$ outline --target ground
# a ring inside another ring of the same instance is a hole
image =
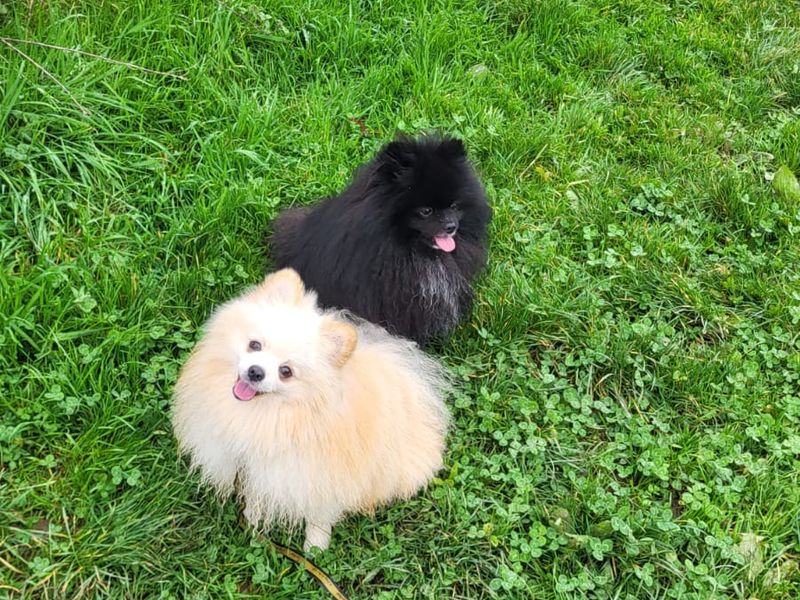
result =
[[[399,131],[443,130],[463,137],[494,205],[489,269],[478,284],[475,312],[451,340],[432,349],[459,378],[445,470],[423,494],[368,517],[351,517],[336,528],[331,549],[315,559],[353,598],[796,599],[800,586],[800,200],[771,181],[776,171],[800,174],[800,5],[793,0],[564,0],[313,2],[254,0],[29,1],[0,5],[0,595],[11,598],[325,598],[311,578],[240,524],[238,504],[217,499],[177,456],[168,416],[175,375],[214,306],[260,278],[267,267],[263,240],[278,209],[341,190],[356,167]],[[301,537],[277,529],[275,539],[297,546]],[[65,47],[120,61],[26,43],[23,39]]]

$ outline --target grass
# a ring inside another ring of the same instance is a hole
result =
[[[324,598],[311,579],[240,525],[236,503],[219,503],[177,457],[167,415],[175,375],[211,309],[265,273],[263,237],[279,208],[334,192],[395,131],[445,130],[463,136],[495,204],[490,263],[472,320],[436,351],[461,380],[445,471],[424,494],[367,518],[351,517],[335,530],[332,549],[316,559],[354,598],[709,599],[796,599],[800,583],[800,204],[773,191],[768,177],[782,165],[800,173],[800,9],[787,0],[564,0],[313,2],[234,0],[43,1],[0,5],[0,35],[79,49],[167,74],[156,74],[70,52],[15,42],[0,43],[0,593],[10,598]],[[69,93],[11,47],[44,66]],[[300,539],[279,533],[278,540],[297,545]]]

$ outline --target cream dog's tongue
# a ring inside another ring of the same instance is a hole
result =
[[[434,237],[434,241],[437,247],[443,251],[448,253],[454,250],[456,246],[455,240],[453,236],[438,236]]]
[[[236,383],[233,388],[233,393],[236,398],[243,401],[248,401],[252,399],[256,394],[256,390],[251,387],[248,383],[240,379]]]

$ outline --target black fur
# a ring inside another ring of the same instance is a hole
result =
[[[491,218],[491,210],[484,191],[469,162],[462,142],[456,139],[427,137],[417,140],[401,139],[385,145],[374,160],[358,169],[349,187],[337,196],[325,199],[316,205],[284,211],[276,220],[271,241],[271,253],[276,268],[291,267],[298,271],[307,287],[317,290],[322,306],[345,308],[396,333],[424,344],[433,338],[448,334],[470,311],[473,295],[470,283],[485,266],[487,247],[487,226]],[[435,247],[434,237],[446,238],[446,230],[455,227],[455,249],[449,253]]]

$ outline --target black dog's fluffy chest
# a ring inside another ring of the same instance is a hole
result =
[[[431,335],[451,330],[458,323],[471,295],[468,283],[452,259],[435,257],[431,259],[426,258],[417,262],[416,269],[419,276],[416,299],[420,309],[436,316],[438,322],[433,324]]]

